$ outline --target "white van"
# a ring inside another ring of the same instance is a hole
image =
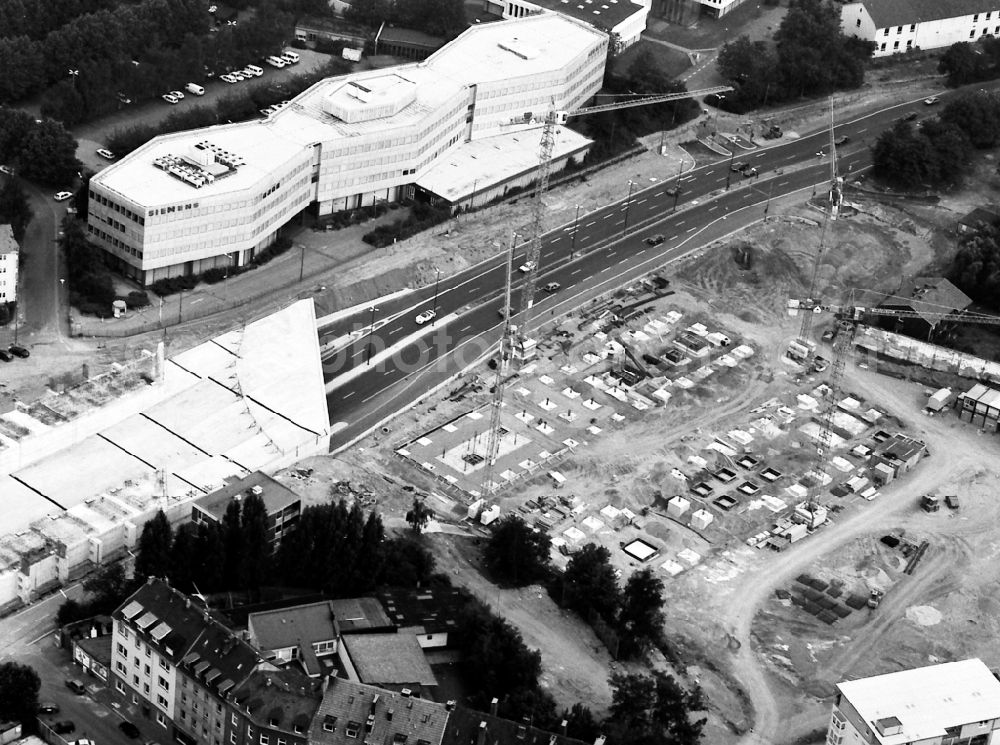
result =
[[[283,68],[286,64],[286,62],[280,58],[272,55],[267,58],[266,62],[274,67],[279,68]]]
[[[191,93],[196,95],[201,96],[205,94],[205,89],[197,84],[192,83],[188,83],[184,89]]]
[[[263,69],[258,66],[254,65],[247,65],[245,69],[250,72],[256,77],[259,77],[263,75]]]
[[[291,64],[295,64],[299,62],[300,58],[299,54],[293,51],[285,50],[281,56],[281,58],[285,60]]]

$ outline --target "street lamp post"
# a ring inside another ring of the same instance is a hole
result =
[[[719,115],[721,108],[721,101],[725,100],[726,96],[722,94],[716,94],[716,111],[714,129],[714,133],[718,135],[718,121]]]
[[[629,179],[629,190],[625,205],[624,223],[623,232],[623,238],[627,235],[629,211],[633,187],[635,186],[635,182]]]
[[[368,342],[366,350],[367,352],[367,358],[366,365],[370,365],[372,354],[372,348],[373,344],[372,339],[374,328],[375,313],[377,312],[378,308],[373,305],[370,309],[371,314],[370,319],[370,328],[368,336]]]
[[[581,205],[577,205],[571,242],[571,248],[569,258],[571,260],[575,253],[579,218]]]
[[[727,173],[726,187],[726,191],[730,190],[732,173],[733,172],[732,168],[735,156],[735,150],[731,151],[731,156]]]
[[[77,83],[79,75],[79,69],[74,69],[72,68],[68,70],[68,75],[73,78],[74,84],[74,89],[76,90],[79,88]]]
[[[300,253],[300,268],[299,283],[303,282],[304,270],[304,265],[305,245],[306,244],[302,243]]]
[[[439,269],[435,268],[436,274],[435,286],[433,304],[432,309],[436,317],[436,313],[438,301],[438,295],[440,275],[441,273]],[[437,319],[432,319],[432,324],[433,326]]]

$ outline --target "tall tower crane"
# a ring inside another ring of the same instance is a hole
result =
[[[831,448],[833,420],[841,393],[841,385],[847,359],[860,325],[870,325],[872,321],[884,317],[901,319],[914,318],[944,320],[954,323],[992,325],[1000,325],[1000,317],[984,314],[947,311],[937,312],[918,312],[899,308],[867,307],[851,303],[844,305],[829,305],[818,303],[811,299],[789,300],[789,309],[794,312],[800,310],[810,316],[823,313],[832,313],[837,319],[837,328],[833,346],[831,366],[827,384],[829,388],[829,402],[822,415],[820,437],[821,445],[818,449],[814,470],[818,471],[820,464]],[[814,493],[809,502],[809,511],[814,514],[815,498]]]
[[[493,470],[498,454],[501,436],[500,416],[509,364],[517,350],[522,361],[531,357],[530,342],[527,336],[531,321],[531,315],[541,257],[541,246],[544,229],[545,205],[543,199],[548,187],[557,126],[565,124],[569,118],[579,116],[722,93],[731,90],[732,86],[718,86],[711,88],[667,94],[636,95],[626,100],[591,106],[571,111],[551,109],[543,114],[539,153],[539,162],[532,199],[531,231],[525,262],[527,272],[521,291],[517,326],[512,325],[511,292],[513,254],[516,235],[512,235],[508,252],[503,331],[492,396],[490,425],[481,494],[488,495],[494,491]],[[513,120],[511,124],[529,123],[533,117],[528,114],[521,118]]]
[[[830,101],[829,147],[830,161],[830,185],[828,195],[828,205],[824,214],[818,251],[808,292],[810,298],[815,296],[818,273],[825,251],[829,222],[837,220],[842,203],[843,194],[843,180],[838,173],[838,162],[833,117],[833,100],[831,96]],[[810,339],[813,319],[811,313],[805,313],[801,320],[799,334],[797,338],[802,350],[812,349]]]
[[[569,111],[552,109],[542,115],[542,130],[539,149],[539,163],[532,199],[532,210],[531,229],[526,258],[527,275],[523,286],[519,309],[518,340],[523,347],[531,322],[531,312],[538,273],[540,267],[541,247],[546,209],[543,198],[548,188],[557,125],[564,125],[569,118],[659,103],[663,103],[716,94],[732,90],[732,86],[719,86],[711,88],[667,94],[638,95],[629,99],[591,106]]]

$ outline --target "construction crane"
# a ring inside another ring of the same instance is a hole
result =
[[[639,95],[630,99],[580,108],[572,111],[550,109],[541,117],[542,129],[539,150],[539,162],[532,199],[531,233],[526,254],[526,276],[519,307],[518,339],[523,350],[531,322],[531,312],[541,257],[541,247],[546,210],[543,197],[548,188],[557,125],[564,125],[569,118],[659,103],[663,103],[722,93],[732,90],[732,86],[718,86],[711,88],[667,94]],[[528,113],[521,118],[513,120],[511,124],[531,123],[536,120]]]
[[[545,206],[543,198],[548,188],[557,125],[564,125],[570,117],[574,117],[722,93],[733,89],[730,85],[666,94],[638,95],[627,100],[592,106],[570,111],[551,109],[542,116],[542,130],[539,149],[539,162],[532,199],[531,236],[529,240],[525,263],[526,275],[522,288],[516,327],[512,324],[511,293],[513,254],[517,234],[512,235],[508,253],[504,308],[504,321],[491,404],[490,424],[481,494],[486,495],[493,491],[493,469],[498,455],[501,436],[500,418],[509,363],[518,351],[519,361],[525,361],[533,355],[533,343],[528,337],[537,279],[541,261],[541,245],[544,228]],[[522,117],[511,121],[510,124],[529,124],[536,121],[530,111]]]
[[[504,319],[495,379],[492,393],[491,410],[487,449],[481,493],[487,495],[492,489],[493,468],[498,454],[501,434],[500,419],[508,368],[512,354],[512,344],[515,339],[511,322],[511,293],[513,257],[517,236],[516,232],[511,234],[508,247],[507,257],[505,291],[503,310]]]
[[[903,308],[881,307],[868,307],[858,304],[834,305],[822,304],[810,299],[792,300],[787,303],[790,313],[801,311],[810,316],[826,313],[833,314],[837,319],[837,327],[834,338],[831,363],[827,385],[829,389],[829,401],[821,420],[820,440],[821,445],[817,450],[814,469],[818,474],[820,464],[831,448],[834,416],[837,408],[846,361],[854,342],[858,327],[883,318],[894,318],[898,319],[915,318],[966,324],[1000,325],[1000,317],[985,314],[948,311],[934,312],[908,310]],[[814,492],[809,501],[808,509],[813,516],[817,513]],[[884,300],[891,301],[896,297],[890,295]]]
[[[837,220],[842,202],[842,183],[843,179],[839,177],[833,116],[833,100],[831,95],[830,102],[830,122],[829,126],[830,152],[830,188],[828,194],[828,206],[824,214],[818,251],[808,292],[810,297],[815,297],[818,274],[825,252],[829,222]],[[811,335],[812,325],[812,315],[806,312],[801,319],[797,345],[789,349],[793,358],[808,359],[812,349]]]

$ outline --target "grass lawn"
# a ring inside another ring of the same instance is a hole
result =
[[[656,62],[657,68],[663,71],[671,78],[676,78],[686,71],[690,65],[687,55],[679,51],[648,40],[641,40],[614,59],[614,73],[623,76],[629,69],[638,56],[647,51],[651,54]]]

